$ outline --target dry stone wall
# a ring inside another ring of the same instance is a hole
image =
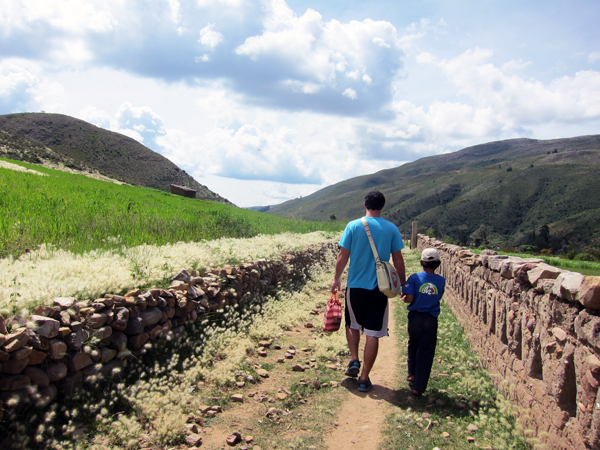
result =
[[[500,385],[518,409],[517,419],[550,449],[600,449],[600,277],[586,276],[549,266],[540,259],[527,259],[498,255],[494,251],[484,250],[480,256],[460,247],[446,244],[419,234],[418,241],[419,252],[428,247],[437,248],[442,258],[441,273],[453,295],[447,297],[448,303],[465,330],[474,349],[478,351],[490,371],[499,375]]]
[[[319,246],[312,246],[305,250],[287,253],[272,261],[263,260],[211,270],[206,273],[182,270],[175,276],[169,289],[132,290],[123,295],[107,294],[102,298],[79,301],[74,298],[55,298],[53,306],[38,306],[30,317],[16,317],[6,320],[0,314],[0,420],[8,409],[32,405],[43,408],[55,400],[59,394],[73,392],[103,376],[107,377],[138,359],[130,357],[139,353],[147,343],[181,334],[186,323],[196,321],[205,315],[243,302],[249,298],[274,291],[280,284],[304,278],[312,266],[323,263],[332,250],[337,250],[337,243],[326,243]]]

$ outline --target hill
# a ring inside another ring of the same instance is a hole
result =
[[[42,113],[19,113],[17,114],[0,115],[0,156],[13,159],[39,164],[49,161],[83,172],[97,172],[107,177],[136,186],[153,188],[169,192],[171,183],[197,190],[196,198],[215,201],[232,205],[228,200],[211,191],[169,160],[129,137],[97,127],[84,121],[66,115]]]
[[[551,248],[556,252],[600,247],[600,135],[551,140],[513,139],[474,146],[452,153],[428,157],[394,168],[340,182],[306,197],[289,201],[271,208],[267,213],[309,220],[328,220],[332,214],[342,220],[349,220],[363,215],[362,200],[367,191],[378,189],[386,195],[387,201],[383,216],[397,224],[403,233],[409,232],[412,221],[417,221],[432,234],[465,244],[491,244],[505,246],[528,244],[543,248]]]

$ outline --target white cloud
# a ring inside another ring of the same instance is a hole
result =
[[[349,98],[353,100],[357,99],[357,94],[355,90],[351,88],[347,88],[343,93],[344,96]]]
[[[41,81],[37,73],[40,70],[38,66],[27,61],[19,60],[5,60],[0,62],[0,113],[4,114],[9,113],[25,111],[37,110],[39,106],[39,102],[41,95],[39,88]]]
[[[594,51],[588,54],[588,61],[591,63],[600,60],[600,51]]]
[[[162,118],[152,111],[150,107],[145,106],[139,107],[134,107],[130,102],[124,102],[121,106],[115,116],[117,128],[119,132],[127,135],[141,142],[146,146],[154,150],[157,150],[156,143],[157,138],[165,134],[164,125]]]
[[[80,113],[76,116],[80,119],[93,124],[99,127],[109,130],[112,128],[111,123],[112,119],[109,113],[105,111],[92,106],[88,106],[79,112]]]
[[[209,24],[200,31],[200,38],[199,42],[201,42],[204,46],[209,48],[212,52],[223,40],[224,36],[219,32],[213,30],[215,24]]]

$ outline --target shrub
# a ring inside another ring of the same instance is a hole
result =
[[[522,245],[519,247],[519,251],[522,253],[533,253],[538,251],[538,250],[537,246],[531,245]]]
[[[594,256],[589,253],[577,253],[573,259],[579,261],[595,261],[595,260]]]

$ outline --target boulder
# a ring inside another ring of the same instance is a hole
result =
[[[576,299],[578,301],[587,308],[595,310],[600,310],[600,277],[594,276],[585,276],[583,281],[577,292]]]
[[[27,344],[29,340],[29,335],[26,328],[20,328],[15,331],[5,336],[4,350],[9,353],[19,349]]]
[[[62,359],[67,352],[67,346],[65,342],[59,339],[50,339],[49,345],[48,356],[52,359]]]
[[[44,388],[48,386],[50,382],[48,375],[42,370],[36,367],[29,366],[24,370],[23,374],[30,378],[32,384],[36,385],[40,388]]]
[[[48,338],[52,338],[58,335],[58,331],[61,325],[60,321],[48,317],[37,315],[30,315],[28,323],[28,327],[32,330],[37,334],[44,337]]]
[[[54,299],[54,305],[59,306],[62,310],[66,310],[75,306],[76,302],[76,299],[72,297],[62,297]]]
[[[14,375],[20,374],[29,364],[29,357],[21,359],[11,359],[2,363],[1,367],[0,372],[5,374]]]
[[[144,328],[152,326],[156,324],[161,320],[162,316],[162,312],[158,307],[147,308],[147,309],[141,313],[142,324]]]
[[[574,302],[577,293],[584,279],[582,274],[571,272],[564,272],[559,274],[554,283],[552,294],[569,301]]]
[[[564,271],[562,270],[544,263],[542,263],[527,272],[529,282],[535,287],[539,279],[555,279]]]
[[[48,365],[45,370],[47,376],[50,382],[55,382],[60,380],[64,378],[67,374],[68,370],[66,365],[60,362],[56,362]]]
[[[20,375],[5,376],[0,377],[0,391],[14,391],[27,388],[31,384],[31,380],[29,376],[24,374]]]

